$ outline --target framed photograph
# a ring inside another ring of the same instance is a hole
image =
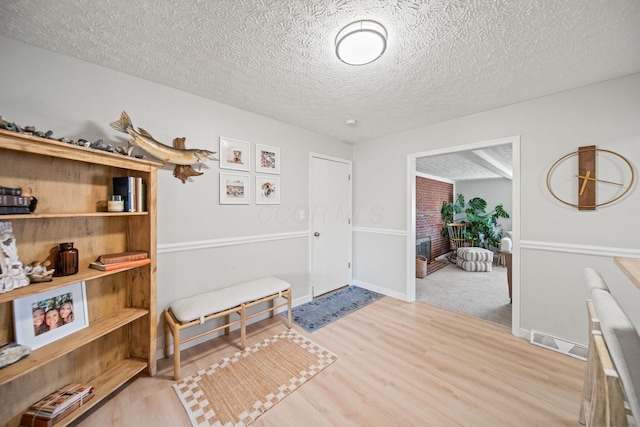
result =
[[[222,137],[219,138],[220,168],[246,171],[250,171],[250,143],[243,141]]]
[[[256,204],[280,204],[280,177],[270,177],[256,176]]]
[[[280,154],[280,148],[256,144],[256,173],[261,173],[280,174],[280,165],[281,161]]]
[[[250,184],[248,175],[241,175],[224,173],[220,173],[220,204],[249,204],[250,196]]]
[[[85,281],[77,283],[45,292],[14,300],[13,305],[15,334],[17,343],[28,347],[34,350],[87,327],[89,323],[87,311],[87,301]]]

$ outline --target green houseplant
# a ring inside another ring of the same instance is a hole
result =
[[[498,222],[498,218],[509,218],[509,214],[504,209],[502,204],[497,205],[491,212],[486,212],[487,203],[484,199],[477,197],[470,199],[466,204],[463,194],[458,194],[454,202],[444,201],[441,210],[441,217],[444,223],[441,232],[441,236],[448,236],[448,230],[447,224],[454,222],[459,222],[467,224],[465,237],[474,239],[476,246],[492,247],[498,247],[500,241],[502,237],[502,229]]]

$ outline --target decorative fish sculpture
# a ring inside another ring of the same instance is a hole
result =
[[[179,149],[163,144],[156,140],[144,129],[138,127],[138,131],[134,130],[131,120],[127,113],[123,111],[119,120],[111,123],[110,126],[116,130],[130,135],[134,140],[137,145],[153,156],[165,162],[180,165],[190,165],[208,160],[218,160],[212,156],[217,153],[201,149]]]

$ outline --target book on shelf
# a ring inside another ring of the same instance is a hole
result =
[[[127,177],[113,177],[113,194],[121,196],[124,203],[124,212],[144,212],[147,210],[146,203],[146,186],[141,177],[125,176]]]
[[[0,194],[0,206],[19,206],[28,207],[31,202],[31,197],[11,195],[4,195]]]
[[[145,251],[129,251],[125,252],[106,254],[100,255],[96,261],[106,265],[107,264],[111,264],[142,259],[148,258],[148,253]]]
[[[7,187],[0,186],[0,195],[10,195],[21,196],[22,194],[22,190],[21,188],[17,188]]]
[[[146,212],[148,211],[147,202],[147,185],[143,182],[142,181],[141,188],[141,195],[140,199],[141,205],[140,203],[141,208],[141,212]]]
[[[136,198],[135,203],[135,212],[147,212],[146,199],[146,186],[143,181],[142,177],[135,177],[135,194]]]
[[[113,194],[121,196],[124,203],[124,212],[135,212],[135,177],[129,176],[123,177],[113,177]]]
[[[52,427],[58,424],[63,419],[67,417],[77,409],[81,407],[94,397],[94,396],[91,392],[73,403],[55,416],[51,418],[28,411],[22,416],[20,425],[24,427]]]
[[[110,264],[104,264],[98,261],[92,262],[90,263],[89,267],[102,271],[111,271],[126,268],[142,266],[150,263],[150,258],[146,258],[142,259],[134,260]]]
[[[67,409],[75,403],[83,401],[93,390],[92,386],[84,384],[69,384],[46,396],[37,402],[31,405],[24,415],[35,417],[46,418],[52,419]]]
[[[0,206],[0,215],[22,214],[29,214],[31,213],[29,209],[29,207],[23,206]]]

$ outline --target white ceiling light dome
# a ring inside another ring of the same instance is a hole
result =
[[[336,38],[336,55],[342,61],[350,65],[364,65],[373,62],[382,56],[386,49],[387,43],[387,33],[385,27],[377,22],[369,20],[361,20],[352,23],[343,28],[338,34]]]

